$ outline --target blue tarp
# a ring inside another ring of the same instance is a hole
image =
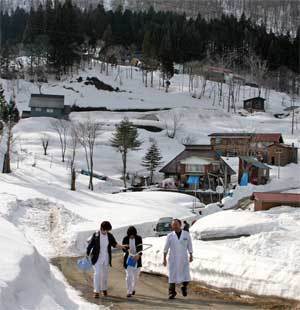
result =
[[[189,176],[187,182],[187,184],[192,185],[196,185],[200,184],[200,180],[199,176]]]
[[[249,179],[248,174],[248,172],[244,172],[241,178],[240,182],[240,186],[247,186],[248,184]]]

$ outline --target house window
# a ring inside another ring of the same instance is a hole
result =
[[[53,113],[54,111],[54,109],[48,108],[46,110],[47,113]]]
[[[205,171],[205,166],[203,165],[192,164],[188,164],[187,166],[186,164],[186,172],[194,173],[198,172],[197,173],[201,172],[199,173],[204,173]]]
[[[216,137],[215,142],[217,144],[221,144],[222,140],[222,138],[220,137]]]
[[[42,110],[42,109],[38,107],[34,109],[36,110],[34,111],[41,112]]]

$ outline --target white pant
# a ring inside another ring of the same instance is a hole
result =
[[[127,267],[126,272],[126,278],[127,292],[128,294],[132,294],[133,290],[134,292],[135,290],[138,279],[140,271],[140,268],[137,268]]]
[[[99,293],[101,291],[106,291],[108,288],[108,279],[109,265],[104,264],[99,262],[99,259],[94,266],[94,291],[95,293]]]

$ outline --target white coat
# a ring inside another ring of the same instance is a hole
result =
[[[169,283],[177,283],[188,282],[191,280],[190,278],[189,257],[189,253],[192,253],[193,251],[191,238],[189,232],[182,230],[181,235],[179,240],[178,237],[174,231],[167,236],[166,243],[164,249],[164,253],[169,253],[168,263],[169,277]]]

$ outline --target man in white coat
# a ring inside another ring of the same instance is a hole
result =
[[[193,261],[193,251],[191,238],[189,232],[185,231],[181,228],[182,224],[179,219],[174,219],[172,222],[172,230],[174,231],[167,236],[166,243],[164,249],[163,265],[167,267],[167,256],[169,251],[168,265],[169,273],[169,299],[173,299],[177,296],[176,289],[176,284],[182,284],[181,289],[183,297],[187,296],[187,288],[190,281],[190,272],[189,263]]]

